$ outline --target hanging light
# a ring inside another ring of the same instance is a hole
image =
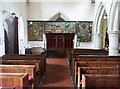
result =
[[[34,23],[32,21],[28,23],[31,25]]]
[[[104,15],[103,19],[106,20],[107,19],[107,15]]]
[[[96,4],[95,3],[95,0],[91,0],[92,5]]]

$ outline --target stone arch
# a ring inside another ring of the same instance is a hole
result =
[[[94,39],[93,37],[94,43],[94,48],[97,49],[103,49],[103,48],[105,44],[105,40],[104,42],[105,38],[106,34],[105,35],[106,31],[104,32],[102,28],[101,29],[102,24],[101,24],[105,15],[106,16],[109,16],[108,15],[102,2],[100,2],[100,4],[97,10],[97,11],[94,23],[93,32],[94,32],[93,35]],[[106,18],[107,21],[106,22],[108,26],[108,21],[107,17]],[[106,29],[107,29],[107,28],[106,27]]]
[[[109,28],[108,26],[109,30],[108,32],[109,34],[109,55],[112,56],[118,56],[119,51],[118,53],[119,45],[119,6],[118,2],[119,4],[119,0],[113,0],[113,2],[112,2],[110,11],[109,16]]]
[[[119,10],[118,5],[119,1],[117,0],[113,0],[113,2],[112,2],[110,11],[109,16],[109,31],[118,31],[118,29],[115,29],[114,30],[114,26],[116,28],[116,25],[118,25],[118,19],[119,21],[118,16],[119,16],[118,13],[119,15],[118,11],[119,13],[118,8]]]
[[[9,15],[7,15],[4,19],[3,23],[4,33],[5,47],[5,54],[11,54],[9,53],[13,54],[14,52],[14,28],[15,30],[14,25],[14,17],[13,17]]]
[[[11,13],[6,11],[7,10],[4,10],[2,11],[3,15],[3,28],[4,32],[3,35],[4,33],[4,38],[5,50],[5,54],[18,54],[19,52],[18,53],[19,48],[18,41],[18,18],[15,13]]]
[[[94,31],[95,34],[99,34],[101,31],[100,26],[102,18],[105,12],[106,12],[107,16],[108,15],[102,3],[103,2],[101,2],[98,8],[95,19],[94,24],[94,29],[93,27]]]

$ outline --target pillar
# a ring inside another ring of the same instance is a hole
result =
[[[102,34],[99,34],[95,33],[94,35],[93,33],[94,39],[94,49],[102,49],[103,47],[103,42],[102,44],[103,40],[102,42],[103,38],[102,40]]]
[[[118,51],[119,47],[119,38],[118,40],[119,36],[119,32],[117,31],[110,31],[108,32],[109,36],[109,56],[118,56],[118,52],[119,53]]]

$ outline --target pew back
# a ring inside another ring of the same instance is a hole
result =
[[[25,60],[2,60],[2,62],[1,60],[2,64],[9,65],[35,65],[36,67],[36,71],[38,79],[41,80],[43,74],[41,70],[41,61],[39,60],[29,60],[31,61]]]
[[[106,50],[102,49],[74,49],[73,51],[73,55],[78,55],[83,54],[87,55],[92,54],[102,55],[106,55],[108,52]]]
[[[99,61],[101,60],[97,61],[93,60],[95,61],[88,61],[82,60],[84,61],[75,61],[74,67],[70,68],[72,69],[72,73],[75,84],[76,86],[77,82],[75,81],[77,81],[78,67],[99,67],[97,68],[102,67],[110,67],[119,68],[120,66],[120,62],[118,61],[110,61],[106,60],[108,61],[101,61],[103,60]]]
[[[74,79],[75,82],[77,78],[78,68],[79,67],[90,67],[91,68],[92,67],[96,67],[100,68],[104,67],[102,68],[107,67],[119,68],[120,67],[120,63],[114,62],[106,62],[108,63],[104,62],[81,62],[77,61],[76,60],[74,69],[72,69],[72,72]]]
[[[44,54],[39,55],[33,54],[24,54],[26,55],[22,54],[21,55],[17,54],[6,54],[8,55],[3,55],[2,58],[4,60],[30,60],[28,61],[34,60],[38,60],[42,62],[40,62],[41,68],[40,66],[41,71],[41,75],[43,75],[46,71],[46,55]]]
[[[100,56],[80,56],[76,58],[73,58],[71,68],[73,70],[75,66],[75,62],[78,61],[83,62],[87,62],[88,63],[93,61],[94,62],[107,62],[105,63],[110,62],[119,62],[120,60],[120,56],[109,56],[101,55],[103,56],[98,55]]]
[[[80,87],[82,76],[82,74],[93,74],[106,75],[119,75],[119,72],[120,68],[106,67],[78,67],[78,78],[77,79],[79,80],[76,80],[78,88],[79,87]]]
[[[72,64],[71,67],[72,73],[74,77],[77,71],[77,68],[78,66],[85,67],[83,66],[88,67],[93,67],[91,66],[96,67],[96,66],[99,67],[106,67],[104,66],[109,67],[107,66],[115,67],[119,67],[120,63],[120,56],[79,56],[79,58],[73,58]]]
[[[26,73],[0,73],[0,79],[2,82],[0,85],[2,87],[15,87],[17,89],[29,89],[28,81],[29,83],[28,78],[28,74]]]
[[[2,73],[28,73],[28,78],[30,82],[31,83],[33,83],[29,85],[32,85],[32,87],[37,87],[38,80],[37,79],[36,70],[36,66],[34,65],[0,65],[0,69]]]
[[[120,86],[120,81],[119,83],[120,79],[120,76],[118,75],[92,75],[94,74],[91,75],[87,74],[83,74],[82,77],[82,88],[87,89],[119,89],[120,88],[119,84]]]

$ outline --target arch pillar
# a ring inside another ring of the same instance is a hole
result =
[[[103,48],[102,43],[102,34],[98,33],[100,34],[95,33],[97,34],[93,34],[94,38],[94,49],[102,49]]]
[[[105,9],[102,3],[101,2],[98,8],[98,11],[96,13],[96,17],[94,23],[93,27],[94,25],[93,29],[94,31],[93,36],[93,40],[94,44],[93,42],[93,48],[96,49],[103,49],[103,31],[102,33],[103,29],[101,27],[101,23],[103,16],[105,12]],[[107,14],[107,13],[106,12],[106,14]]]
[[[119,37],[119,32],[117,31],[108,31],[109,37],[109,56],[118,56],[119,51],[118,53],[119,45],[119,41],[118,37],[119,39],[118,35]]]
[[[112,5],[111,8],[112,6],[111,12],[110,10],[109,24],[108,28],[109,28],[108,32],[109,36],[109,56],[118,56],[119,54],[119,50],[118,52],[119,48],[119,24],[117,23],[119,23],[118,19],[119,15],[118,11],[119,12],[118,4],[119,5],[117,1],[119,0],[115,0]]]

